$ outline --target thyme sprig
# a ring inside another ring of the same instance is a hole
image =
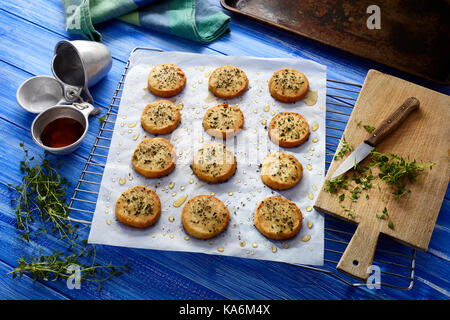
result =
[[[79,278],[81,284],[85,281],[98,283],[98,290],[100,290],[102,283],[112,277],[129,271],[129,267],[126,265],[115,266],[110,263],[106,265],[99,265],[95,263],[95,254],[91,263],[85,263],[80,260],[85,258],[88,251],[90,256],[95,251],[95,247],[91,250],[76,252],[66,256],[61,252],[53,250],[51,255],[42,255],[42,250],[39,250],[40,255],[31,256],[27,259],[23,258],[19,258],[18,266],[10,272],[13,278],[21,277],[25,274],[30,274],[34,281],[39,280],[50,281],[65,280],[72,276],[74,272],[70,271],[70,267],[75,265],[79,267]]]
[[[65,198],[67,188],[71,185],[68,181],[60,176],[56,169],[52,167],[45,153],[45,157],[40,156],[41,164],[36,161],[35,157],[28,157],[28,153],[22,142],[21,145],[25,155],[25,160],[20,162],[20,170],[24,175],[22,179],[22,184],[10,188],[16,190],[16,195],[12,195],[10,199],[12,205],[16,204],[15,212],[16,216],[17,228],[24,241],[30,242],[30,225],[34,223],[35,219],[39,219],[41,223],[39,231],[46,233],[52,232],[58,236],[58,239],[67,239],[73,244],[77,237],[77,233],[78,225],[72,225],[68,219],[69,212],[67,203]],[[58,163],[58,169],[62,164]]]
[[[13,278],[27,274],[31,275],[34,280],[54,281],[68,278],[73,274],[68,267],[75,265],[79,267],[79,279],[81,283],[85,281],[97,282],[99,291],[103,282],[113,276],[129,271],[128,265],[114,266],[110,263],[106,265],[96,264],[96,246],[88,246],[87,240],[79,240],[79,225],[73,225],[69,217],[69,210],[66,198],[66,191],[70,185],[68,181],[60,175],[47,158],[47,153],[40,157],[40,163],[33,157],[29,157],[23,143],[21,143],[25,158],[20,164],[20,169],[23,174],[22,183],[14,187],[10,186],[14,193],[11,197],[11,205],[15,205],[16,223],[16,228],[24,241],[31,244],[31,236],[37,237],[41,233],[55,235],[67,249],[67,253],[60,251],[53,250],[51,255],[44,255],[41,247],[38,255],[20,258],[17,267],[10,272]],[[56,166],[60,168],[60,163]]]

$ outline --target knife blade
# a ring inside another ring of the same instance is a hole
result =
[[[345,173],[353,168],[370,154],[377,144],[381,142],[384,138],[393,132],[407,117],[411,112],[419,108],[420,103],[418,99],[414,97],[410,97],[403,102],[398,108],[373,131],[371,135],[360,144],[344,161],[334,172],[331,178],[331,180]]]

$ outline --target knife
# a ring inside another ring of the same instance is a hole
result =
[[[387,136],[395,130],[406,118],[410,113],[418,108],[420,104],[419,100],[413,97],[410,97],[403,102],[388,118],[383,121],[379,127],[375,129],[371,135],[354,150],[334,172],[331,178],[331,180],[345,173],[354,167],[368,156],[378,143],[379,143]]]

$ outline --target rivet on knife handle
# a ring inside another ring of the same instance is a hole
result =
[[[370,146],[374,147],[382,140],[399,126],[406,118],[410,113],[418,108],[420,104],[419,100],[413,97],[410,97],[404,101],[402,105],[395,110],[389,117],[382,122],[377,129],[373,131],[372,135],[367,139],[366,138],[365,143],[369,144]]]

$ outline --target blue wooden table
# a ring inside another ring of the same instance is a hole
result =
[[[23,242],[16,231],[14,208],[10,206],[8,184],[19,185],[22,176],[18,164],[24,158],[19,143],[23,141],[31,154],[44,154],[32,141],[29,129],[35,116],[18,107],[15,98],[16,90],[23,81],[35,75],[51,75],[51,61],[55,44],[61,39],[74,39],[65,31],[61,0],[16,0],[0,2],[0,137],[2,144],[0,156],[0,266],[0,299],[446,299],[450,297],[449,265],[450,191],[446,196],[427,252],[417,252],[415,257],[414,284],[410,290],[401,290],[385,287],[377,290],[364,287],[352,287],[326,273],[273,262],[198,254],[109,247],[99,247],[98,262],[118,264],[129,263],[131,271],[107,281],[98,293],[96,284],[84,284],[80,290],[69,290],[64,282],[34,282],[28,275],[16,280],[7,274],[16,266],[19,258],[33,252],[30,245]],[[262,57],[299,57],[311,59],[327,66],[328,78],[355,83],[362,83],[369,69],[374,68],[406,79],[449,95],[449,87],[433,84],[312,41],[231,14],[231,32],[212,44],[204,45],[143,29],[118,21],[106,22],[98,28],[113,57],[113,66],[107,77],[91,90],[97,106],[106,112],[131,50],[138,46],[158,48],[168,51],[183,51],[212,54],[257,56]],[[62,158],[65,164],[60,173],[72,182],[72,193],[100,128],[97,119],[91,118],[89,133],[80,148],[71,156]],[[39,245],[48,248],[58,247],[58,242],[53,236],[39,237]],[[219,0],[209,0],[215,5],[220,8]],[[81,231],[82,236],[87,237],[88,229]]]

